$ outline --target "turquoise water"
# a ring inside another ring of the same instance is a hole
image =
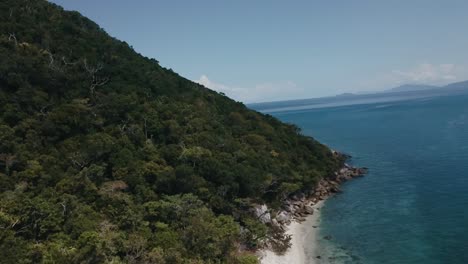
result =
[[[446,263],[451,264],[468,263],[468,93],[455,96],[438,97],[382,103],[373,103],[340,107],[315,109],[301,111],[277,112],[271,113],[282,120],[299,125],[305,134],[310,135],[333,148],[347,153],[353,156],[352,163],[370,168],[370,173],[365,177],[351,181],[343,185],[343,193],[327,200],[322,212],[320,236],[331,235],[331,241],[320,240],[322,263]]]

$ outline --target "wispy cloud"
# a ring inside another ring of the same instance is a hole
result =
[[[455,81],[457,80],[459,76],[467,76],[467,72],[463,67],[452,64],[443,64],[437,65],[425,63],[419,65],[415,68],[404,71],[400,70],[394,70],[393,73],[397,82],[403,83],[408,82],[417,83],[434,84],[438,84]]]
[[[346,89],[336,92],[368,92],[387,89],[406,84],[416,84],[443,85],[454,82],[468,80],[468,67],[455,64],[440,64],[422,63],[410,68],[392,70],[386,73],[381,74],[355,85],[350,84],[354,89]],[[196,82],[201,84],[215,91],[224,93],[231,98],[246,103],[285,100],[309,97],[310,92],[300,87],[292,81],[267,82],[246,86],[232,85],[214,81],[206,75],[202,75]]]
[[[232,91],[232,88],[229,87],[225,85],[211,81],[206,75],[202,75],[198,80],[194,80],[195,82],[200,84],[215,91],[220,92],[226,93],[227,92]]]
[[[362,90],[369,91],[386,89],[405,84],[417,84],[440,85],[444,85],[453,82],[468,80],[468,67],[454,64],[437,64],[423,63],[407,69],[399,69],[390,71],[390,72],[379,75],[367,81],[361,83]]]
[[[208,88],[218,92],[221,92],[234,99],[245,103],[260,102],[290,99],[300,97],[303,91],[295,83],[291,81],[271,82],[267,82],[254,85],[250,87],[238,87],[240,86],[222,84],[209,79],[206,75],[202,75],[198,80],[193,80],[196,82],[203,85]]]

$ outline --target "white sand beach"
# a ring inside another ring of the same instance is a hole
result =
[[[260,252],[262,264],[316,264],[320,263],[316,256],[319,255],[316,251],[316,242],[318,239],[319,234],[320,210],[316,209],[323,207],[323,200],[314,205],[314,214],[308,216],[304,222],[301,223],[293,221],[287,228],[287,234],[292,234],[291,247],[285,254],[280,256],[271,251],[267,250]]]

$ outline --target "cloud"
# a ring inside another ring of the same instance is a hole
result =
[[[468,68],[465,66],[453,64],[438,64],[422,63],[408,69],[400,70],[393,70],[387,73],[378,75],[366,81],[360,83],[361,91],[371,91],[388,89],[405,84],[418,84],[439,85],[443,85],[454,82],[468,80]]]
[[[410,68],[404,69],[391,70],[386,73],[379,74],[365,81],[357,83],[357,85],[350,84],[350,88],[338,91],[340,92],[370,92],[392,88],[405,84],[416,84],[443,85],[454,82],[468,80],[468,67],[455,64],[440,64],[422,63]],[[240,86],[222,83],[212,80],[206,75],[202,75],[196,82],[215,91],[224,93],[231,98],[245,103],[260,102],[277,101],[302,98],[312,90],[307,91],[298,86],[295,82],[291,81],[266,82],[247,86]]]
[[[216,83],[210,80],[206,75],[202,75],[199,80],[194,80],[195,82],[200,84],[215,91],[224,93],[228,92],[233,89],[223,84]]]
[[[242,87],[231,85],[222,84],[211,80],[205,75],[202,75],[199,79],[194,81],[212,90],[223,93],[234,99],[245,103],[260,102],[291,99],[299,97],[303,91],[293,81],[268,82],[257,84],[250,87]]]
[[[436,84],[442,84],[459,80],[459,76],[466,76],[466,69],[463,68],[454,64],[443,64],[437,65],[425,63],[421,64],[414,68],[406,71],[396,70],[393,71],[397,81],[401,83],[406,83],[408,82],[413,83]]]

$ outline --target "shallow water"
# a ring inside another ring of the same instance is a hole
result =
[[[333,148],[347,153],[353,156],[352,163],[370,168],[370,172],[367,176],[347,183],[342,187],[343,193],[328,200],[322,210],[321,229],[321,236],[329,235],[333,238],[329,241],[323,239],[319,241],[323,263],[468,263],[468,94],[453,96],[449,96],[391,102],[271,113],[282,120],[299,125],[305,134],[310,135]]]

